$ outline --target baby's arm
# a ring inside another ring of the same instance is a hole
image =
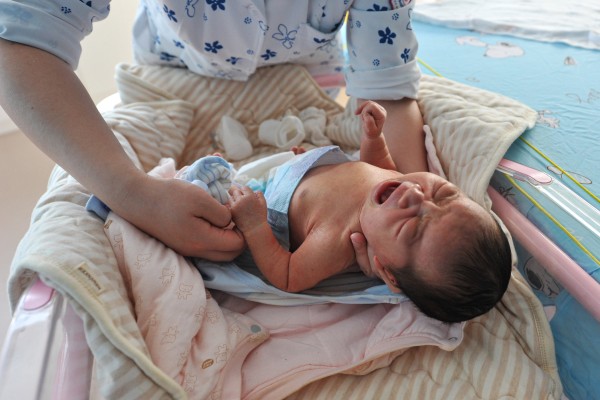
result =
[[[396,166],[390,154],[384,137],[382,133],[382,129],[386,118],[386,110],[378,104],[372,101],[365,101],[356,109],[355,113],[361,117],[363,124],[363,134],[361,139],[360,154],[360,160],[384,169],[396,170]]]
[[[281,246],[275,237],[267,220],[267,211],[266,202],[261,192],[253,192],[249,187],[231,187],[230,192],[231,196],[230,203],[233,219],[237,227],[243,234],[247,244],[258,267],[272,285],[282,290],[290,292],[298,292],[311,288],[321,281],[343,270],[345,263],[339,256],[335,259],[330,259],[339,253],[326,244],[332,240],[331,235],[324,231],[321,236],[320,232],[310,235],[294,253],[289,252]],[[338,244],[342,238],[337,239]]]

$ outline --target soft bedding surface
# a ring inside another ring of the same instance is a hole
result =
[[[444,325],[420,315],[408,303],[367,305],[327,304],[285,308],[254,303],[217,291],[206,291],[198,273],[180,257],[163,246],[162,250],[173,263],[154,264],[144,251],[122,256],[132,248],[123,244],[141,233],[115,215],[106,225],[83,209],[90,194],[77,182],[57,167],[33,214],[31,226],[20,245],[12,266],[9,294],[13,305],[35,273],[66,296],[84,320],[87,340],[96,359],[98,386],[106,398],[168,397],[177,398],[280,398],[292,395],[298,398],[386,398],[400,391],[404,398],[530,398],[559,399],[562,391],[555,367],[553,341],[540,304],[516,270],[501,304],[487,314],[465,324]],[[121,65],[116,72],[124,105],[104,115],[129,155],[146,172],[156,166],[161,158],[174,158],[180,167],[219,148],[211,139],[222,115],[231,115],[246,126],[255,152],[247,161],[275,151],[257,142],[257,132],[260,121],[302,111],[310,105],[326,111],[328,138],[351,150],[356,142],[357,120],[325,95],[302,68],[289,66],[262,69],[247,83],[204,79],[181,70]],[[494,167],[513,140],[533,123],[536,113],[521,104],[507,98],[442,79],[425,77],[421,86],[420,103],[426,122],[431,126],[433,141],[445,174],[484,206],[489,204],[484,192]],[[156,324],[179,307],[156,307],[153,314],[143,310],[144,301],[137,293],[139,288],[150,288],[160,302],[166,293],[178,301],[193,297],[196,323],[158,329]],[[211,343],[203,328],[225,331],[230,344]],[[188,278],[174,281],[177,292],[161,291],[164,283],[175,279],[171,267]],[[159,345],[177,343],[176,360],[169,359]],[[185,367],[199,361],[200,368],[187,373]],[[205,295],[190,296],[190,284]],[[273,318],[279,313],[290,317]]]
[[[492,185],[533,224],[578,264],[575,268],[561,265],[560,270],[572,277],[584,271],[600,283],[600,236],[596,227],[600,208],[598,197],[600,190],[600,143],[598,139],[600,114],[600,51],[515,37],[511,34],[501,35],[476,32],[419,22],[413,22],[421,44],[419,56],[433,69],[447,78],[509,96],[525,103],[537,111],[538,117],[535,127],[527,131],[514,142],[504,157],[544,173],[555,182],[550,187],[561,185],[568,187],[567,202],[557,204],[548,196],[548,192],[498,173],[492,179]],[[598,299],[599,284],[592,290],[563,282],[551,273],[522,246],[517,243],[520,269],[544,305],[553,310],[551,324],[556,346],[556,356],[563,385],[569,398],[600,398],[600,370],[595,366],[600,365],[600,324],[593,316],[594,308],[581,301],[586,297]],[[579,209],[574,202],[574,193],[587,202],[587,208],[579,210],[585,217],[576,219],[573,215]],[[549,17],[548,27],[553,26]]]
[[[595,0],[582,0],[575,3],[556,0],[531,0],[527,1],[511,0],[505,0],[500,2],[481,0],[420,0],[414,10],[413,18],[416,20],[455,28],[470,29],[489,34],[503,34],[547,42],[559,42],[568,44],[572,46],[594,49],[600,49],[600,27],[598,23],[600,16],[600,4]]]

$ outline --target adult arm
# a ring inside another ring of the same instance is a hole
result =
[[[96,108],[94,103],[74,72],[71,66],[56,56],[36,48],[0,39],[0,104],[29,139],[45,153],[109,206],[112,210],[182,254],[218,260],[231,259],[243,249],[243,239],[237,231],[218,228],[227,226],[231,219],[229,210],[214,200],[201,189],[182,181],[152,178],[136,168],[124,151]]]
[[[351,7],[347,27],[348,53],[349,64],[346,72],[347,94],[358,99],[372,99],[387,109],[387,117],[383,130],[389,150],[398,170],[404,173],[427,170],[426,155],[424,144],[423,121],[416,101],[421,74],[417,62],[418,42],[411,25],[411,16],[415,1],[403,1],[404,6],[391,10],[390,2],[382,0],[354,0]]]

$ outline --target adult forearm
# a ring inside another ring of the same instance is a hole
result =
[[[10,42],[0,39],[0,104],[19,127],[31,141],[90,190],[102,198],[112,206],[119,204],[131,185],[127,182],[142,173],[137,171],[106,124],[86,90],[68,64],[56,57],[39,49]]]
[[[134,166],[96,108],[94,103],[77,77],[66,63],[52,55],[37,49],[0,40],[0,104],[28,137],[43,151],[107,204],[114,211],[135,225],[185,256],[201,257],[217,261],[230,260],[239,255],[245,245],[239,232],[225,228],[230,224],[231,216],[229,210],[200,188],[178,179],[161,179],[151,177]]]

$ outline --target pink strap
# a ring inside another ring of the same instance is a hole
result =
[[[575,298],[593,315],[596,320],[600,321],[600,284],[595,279],[585,272],[582,268],[547,237],[533,224],[496,191],[490,187],[488,191],[493,203],[492,209],[502,220],[516,240],[527,249],[534,258]]]

